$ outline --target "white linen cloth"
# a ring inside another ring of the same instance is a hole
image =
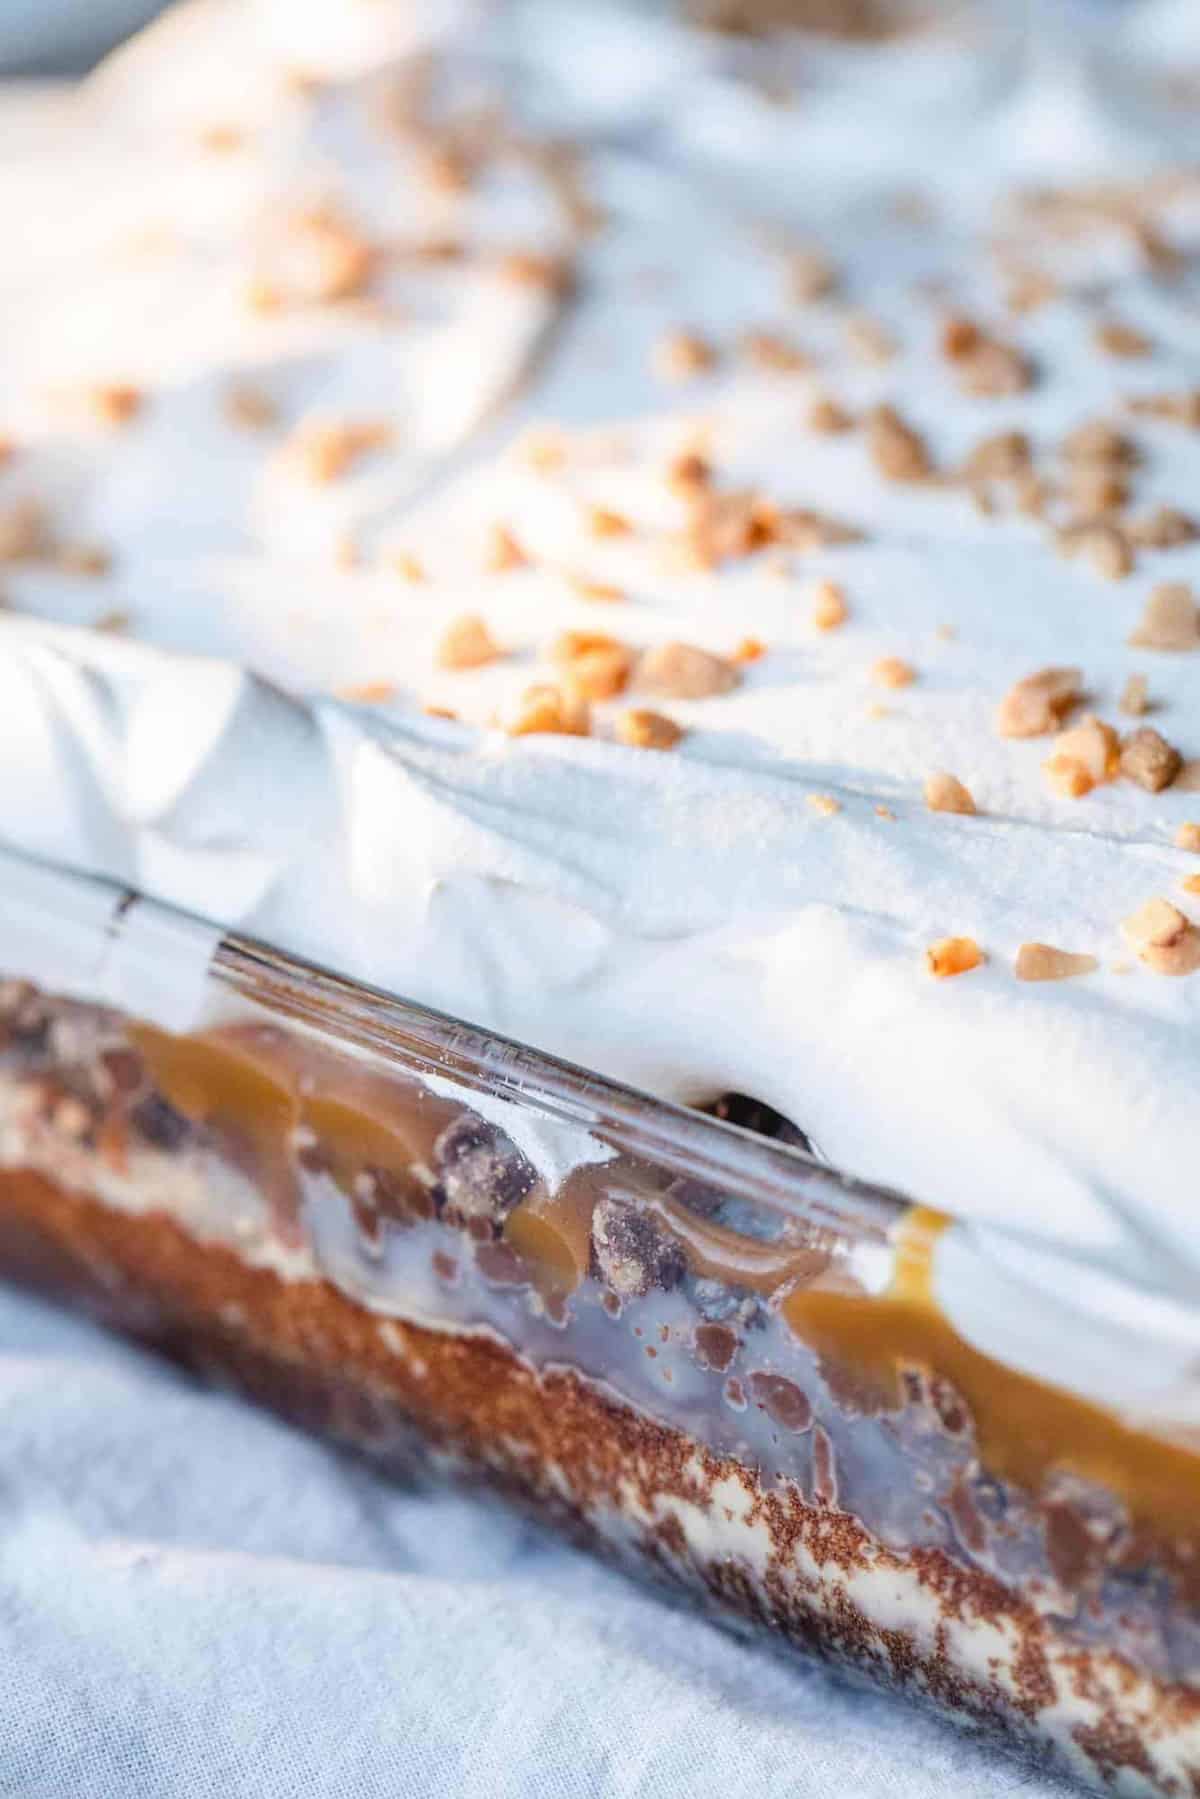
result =
[[[743,1644],[480,1500],[411,1491],[53,1307],[0,1287],[0,1794],[6,1799],[438,1799],[851,1799],[1064,1799],[1069,1789],[996,1756],[904,1704],[841,1685],[820,1669]]]

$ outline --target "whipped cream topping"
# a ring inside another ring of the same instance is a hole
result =
[[[404,177],[422,146],[377,130],[394,77],[371,77],[261,114],[238,177],[208,180],[212,153],[151,114],[132,122],[108,78],[96,200],[149,136],[189,169],[184,247],[124,266],[118,247],[133,220],[153,222],[177,165],[166,162],[82,228],[87,256],[47,233],[23,279],[1,291],[17,453],[0,469],[0,511],[15,499],[42,502],[52,540],[95,539],[112,569],[86,579],[48,555],[13,562],[6,590],[17,609],[0,631],[0,716],[20,778],[0,783],[0,839],[131,883],[223,923],[681,1101],[752,1092],[800,1123],[834,1163],[970,1220],[946,1302],[958,1319],[971,1268],[1045,1290],[1046,1276],[1018,1257],[1038,1242],[1097,1272],[1092,1320],[1109,1316],[1116,1276],[1141,1294],[1136,1326],[1160,1345],[1156,1381],[1182,1383],[1199,1347],[1186,1305],[1198,1283],[1191,1170],[1200,1140],[1192,1073],[1200,1040],[1200,977],[1162,979],[1138,962],[1119,929],[1149,898],[1197,906],[1179,887],[1196,864],[1173,844],[1200,801],[1186,783],[1150,794],[1129,780],[1066,798],[1042,777],[1051,739],[1002,739],[993,727],[999,698],[1021,677],[1052,663],[1078,664],[1091,707],[1114,725],[1152,724],[1194,758],[1200,657],[1129,645],[1151,589],[1163,580],[1200,583],[1200,546],[1140,547],[1128,578],[1110,583],[1053,550],[1049,521],[1018,510],[999,483],[891,482],[878,471],[862,429],[826,436],[807,427],[819,394],[861,418],[874,404],[899,407],[941,471],[956,471],[984,438],[1028,434],[1035,468],[1061,488],[1066,435],[1097,418],[1127,426],[1141,457],[1127,475],[1139,519],[1159,504],[1187,508],[1200,476],[1200,438],[1164,417],[1127,416],[1127,399],[1198,388],[1193,288],[1153,265],[1158,240],[1186,251],[1200,229],[1200,187],[1154,171],[1159,152],[1124,119],[1111,129],[1113,174],[1145,169],[1137,195],[1093,192],[1085,214],[996,205],[1029,148],[1002,96],[975,128],[981,161],[958,156],[957,126],[928,119],[921,154],[887,166],[887,192],[867,154],[843,167],[833,117],[858,119],[872,82],[848,75],[808,140],[799,107],[767,160],[767,102],[737,91],[742,113],[760,109],[765,134],[708,174],[689,172],[681,108],[673,161],[591,146],[588,178],[605,228],[582,238],[526,142],[490,151],[485,179],[458,198]],[[243,299],[261,251],[263,208],[327,203],[373,243],[425,240],[452,229],[469,254],[405,276],[405,319],[348,304],[309,302],[247,319]],[[593,736],[510,738],[493,725],[530,682],[556,678],[546,646],[563,630],[602,631],[637,652],[681,640],[729,658],[745,638],[765,651],[713,698],[628,694],[594,707]],[[718,490],[835,518],[862,534],[849,543],[803,538],[717,567],[680,567],[689,503],[671,488],[669,468],[699,446]],[[939,333],[948,311],[966,315],[1023,353],[1029,388],[963,396]],[[283,452],[311,417],[386,419],[395,436],[317,491]],[[43,397],[61,363],[77,383],[129,379],[145,392],[137,417],[117,431],[65,420]],[[1012,971],[1019,944],[1042,942],[1096,958],[1093,974],[1059,983],[1019,983]],[[504,654],[475,669],[435,665],[446,624],[478,613]],[[839,289],[800,306],[788,253],[803,226],[841,274]],[[687,730],[661,755],[615,741],[616,715],[651,704]],[[665,334],[696,331],[714,352],[713,368],[679,384],[664,381],[655,361]],[[516,246],[577,264],[577,293],[502,273],[496,255]],[[1077,164],[1062,141],[1038,151],[1063,177],[1088,175],[1106,138],[1105,115],[1087,95]],[[277,421],[265,433],[237,431],[220,409],[231,381],[267,387]],[[933,980],[924,951],[943,936],[970,936],[987,959],[968,976]],[[929,812],[923,784],[936,769],[964,781],[978,814]],[[1014,316],[1003,305],[1006,286],[1032,269],[1052,282],[1036,310]],[[822,633],[813,624],[814,583],[838,581],[846,622]],[[79,139],[39,171],[34,192],[70,191]],[[780,156],[823,178],[813,202],[779,188]],[[489,531],[504,525],[527,561],[497,572],[487,564]],[[437,78],[454,95],[478,91],[480,71],[448,54]],[[1124,720],[1117,700],[1134,673],[1146,675],[1154,711]],[[1115,321],[1146,339],[1126,360],[1105,352],[1096,334]],[[1002,1353],[1054,1372],[1052,1351],[1010,1330]],[[996,1284],[964,1326],[996,1350]],[[922,47],[970,84],[981,78],[960,44]],[[732,79],[693,39],[692,90]],[[142,644],[70,629],[122,613]],[[755,357],[748,334],[779,333],[802,354]],[[871,672],[899,658],[916,679],[882,688]],[[553,425],[552,451],[530,466],[528,430]],[[896,189],[918,180],[931,210],[896,207]],[[598,511],[630,528],[597,535]]]

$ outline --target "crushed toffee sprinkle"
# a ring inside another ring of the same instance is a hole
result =
[[[672,492],[687,500],[708,492],[712,485],[713,475],[711,464],[703,455],[694,450],[687,450],[676,456],[668,465],[666,473],[667,485]]]
[[[409,583],[420,584],[428,581],[428,573],[424,564],[413,551],[399,550],[392,555],[392,566],[396,574]]]
[[[896,656],[886,656],[876,660],[870,671],[870,678],[878,685],[891,689],[899,689],[911,685],[916,679],[916,671],[910,663]]]
[[[277,404],[264,390],[246,383],[233,383],[226,389],[222,402],[224,414],[229,423],[241,429],[256,431],[264,430],[276,423],[279,417]]]
[[[10,502],[0,509],[0,563],[10,563],[33,560],[47,553],[51,542],[48,517],[41,503],[29,496]]]
[[[614,723],[614,730],[617,740],[628,747],[653,750],[668,750],[676,746],[686,734],[682,727],[666,716],[650,709],[634,708],[619,713]]]
[[[395,684],[384,680],[375,680],[346,686],[337,690],[337,697],[347,702],[368,705],[385,705],[391,703],[397,696],[398,690]],[[431,709],[423,708],[427,713]]]
[[[847,620],[849,613],[844,587],[828,578],[818,582],[813,592],[813,622],[819,631],[827,633],[839,629]]]
[[[1125,522],[1124,529],[1131,542],[1140,548],[1163,550],[1180,547],[1200,537],[1200,527],[1190,515],[1178,508],[1162,505],[1154,509],[1142,518]]]
[[[607,507],[594,506],[589,509],[587,516],[588,530],[593,537],[600,539],[608,539],[626,537],[632,534],[633,526],[625,515]]]
[[[628,598],[625,590],[611,583],[599,581],[575,572],[567,572],[566,578],[572,590],[581,598],[591,602],[608,604],[622,603]]]
[[[1150,900],[1136,913],[1122,922],[1122,933],[1141,961],[1155,973],[1170,976],[1182,976],[1196,971],[1200,966],[1200,933],[1186,916],[1168,900],[1160,897]]]
[[[1074,428],[1061,443],[1060,452],[1063,461],[1069,464],[1101,464],[1120,469],[1128,469],[1137,465],[1141,458],[1136,445],[1129,435],[1107,421],[1089,420]]]
[[[496,521],[489,528],[485,543],[483,560],[485,572],[502,573],[529,566],[529,557],[518,539],[507,525]]]
[[[867,414],[867,445],[869,454],[878,472],[888,481],[899,483],[919,483],[932,473],[932,461],[924,439],[891,405],[879,405]]]
[[[1184,583],[1170,582],[1156,585],[1147,596],[1141,617],[1127,641],[1133,646],[1166,652],[1188,652],[1200,645],[1200,611],[1191,588]]]
[[[1178,827],[1173,840],[1175,847],[1194,853],[1200,853],[1200,822],[1187,821],[1183,823]]]
[[[384,420],[341,421],[309,420],[300,424],[284,445],[284,452],[306,479],[320,486],[346,477],[363,458],[387,446],[392,441],[392,427]]]
[[[820,793],[811,793],[806,796],[806,802],[810,810],[822,817],[831,817],[839,813],[842,809],[841,802],[832,795]]]
[[[836,435],[846,433],[854,428],[854,416],[835,399],[826,395],[815,397],[810,406],[806,420],[808,429],[819,435]]]
[[[767,646],[761,639],[751,636],[740,639],[731,656],[732,661],[738,663],[748,663],[760,660],[767,654]]]
[[[970,971],[981,965],[985,959],[983,952],[975,939],[967,936],[953,936],[940,939],[928,947],[925,953],[926,965],[929,973],[939,979],[957,976]]]
[[[674,383],[684,382],[710,371],[716,364],[716,353],[712,346],[697,333],[680,328],[667,333],[655,345],[653,355],[653,370],[659,379]]]
[[[1093,340],[1098,350],[1110,357],[1118,359],[1139,359],[1152,355],[1153,343],[1144,333],[1125,323],[1113,320],[1100,322],[1093,332]]]
[[[725,694],[737,686],[741,678],[739,669],[726,659],[696,646],[677,641],[672,641],[645,651],[637,666],[635,683],[640,689],[679,699],[699,699]]]
[[[968,481],[983,480],[1017,480],[1029,473],[1032,463],[1032,448],[1027,434],[1017,429],[991,435],[980,440],[969,453],[963,466],[963,474]]]
[[[1092,955],[1074,953],[1039,942],[1027,942],[1020,945],[1015,961],[1014,970],[1017,979],[1026,982],[1056,981],[1084,976],[1095,972],[1099,967],[1098,959]]]
[[[794,248],[787,255],[787,275],[791,297],[802,304],[829,297],[837,288],[839,279],[836,268],[827,256],[815,248]]]
[[[1021,392],[1033,386],[1035,376],[1034,365],[1028,356],[1017,347],[985,337],[975,348],[952,363],[960,391],[971,398],[1000,398]]]
[[[802,372],[812,367],[812,358],[790,340],[775,331],[756,329],[743,333],[738,346],[740,353],[754,368],[767,373],[793,373]]]
[[[562,688],[573,699],[586,702],[607,700],[619,696],[628,685],[634,664],[634,654],[624,645],[614,642],[607,645],[583,650],[562,663]]]
[[[1145,726],[1127,736],[1120,745],[1120,773],[1150,792],[1156,793],[1170,786],[1178,775],[1183,765],[1182,755],[1158,731]]]
[[[464,613],[450,622],[439,639],[435,654],[436,665],[448,669],[467,669],[486,665],[498,659],[504,653],[493,637],[485,620],[476,613]]]
[[[1113,728],[1094,716],[1089,716],[1057,737],[1053,755],[1042,765],[1048,781],[1055,790],[1066,797],[1081,798],[1113,777],[1119,765],[1120,745],[1118,735]]]
[[[587,736],[590,732],[590,712],[586,702],[568,693],[560,686],[549,683],[538,683],[526,688],[506,726],[509,736],[541,734]]]
[[[1077,702],[1082,692],[1082,672],[1078,668],[1048,667],[1018,680],[1003,698],[997,713],[997,728],[1001,736],[1021,738],[1045,735],[1058,730],[1065,717]]]
[[[138,415],[142,409],[144,401],[143,393],[138,387],[128,384],[106,384],[90,388],[87,398],[90,410],[97,421],[107,427],[117,428],[129,425]]]
[[[100,578],[109,573],[112,567],[112,554],[101,545],[80,543],[58,545],[54,553],[55,564],[63,573],[88,578]]]
[[[896,339],[883,323],[867,313],[856,312],[847,319],[844,327],[847,345],[851,353],[864,363],[876,366],[884,366],[895,358],[898,348]]]
[[[1128,677],[1118,702],[1118,709],[1129,716],[1142,716],[1149,710],[1148,687],[1147,678],[1141,674],[1132,674]]]
[[[974,817],[977,810],[973,797],[964,784],[952,774],[946,771],[935,771],[926,780],[924,786],[924,798],[928,810]]]

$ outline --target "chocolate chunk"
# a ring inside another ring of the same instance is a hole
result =
[[[609,1197],[601,1199],[593,1212],[591,1241],[593,1273],[622,1297],[641,1297],[655,1287],[670,1290],[678,1285],[687,1269],[683,1247],[663,1230],[652,1213],[625,1201]]]
[[[537,1171],[504,1132],[487,1121],[465,1113],[443,1130],[434,1144],[433,1163],[438,1174],[446,1211],[464,1220],[486,1220],[498,1228],[511,1211],[535,1187]]]
[[[167,1152],[175,1152],[191,1131],[190,1121],[158,1092],[152,1091],[140,1100],[130,1114],[131,1124],[147,1142]]]
[[[804,1131],[770,1105],[740,1093],[727,1093],[719,1098],[709,1109],[716,1118],[812,1154],[812,1143]]]

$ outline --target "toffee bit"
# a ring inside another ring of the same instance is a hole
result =
[[[968,972],[981,965],[986,958],[977,942],[969,936],[945,937],[931,945],[925,952],[927,971],[936,978],[949,978]]]
[[[638,663],[636,685],[641,689],[680,699],[699,699],[727,693],[739,684],[739,670],[727,660],[696,646],[673,641],[646,651]]]
[[[568,630],[559,634],[549,645],[547,651],[548,658],[561,668],[568,668],[584,657],[599,653],[618,652],[630,654],[618,639],[603,633],[577,630]]]
[[[316,484],[328,484],[347,476],[362,458],[386,446],[392,439],[391,427],[382,420],[329,422],[311,420],[301,424],[287,441],[284,450],[306,479]]]
[[[867,415],[867,442],[868,452],[877,470],[886,480],[898,483],[913,483],[925,480],[932,473],[932,461],[924,440],[890,405],[879,405]]]
[[[1200,933],[1186,916],[1168,900],[1155,897],[1122,924],[1122,934],[1141,960],[1155,973],[1170,976],[1182,976],[1200,968]]]
[[[586,703],[553,684],[533,684],[524,692],[506,728],[509,735],[518,736],[530,734],[557,734],[587,736],[590,732],[590,714]]]
[[[1136,466],[1140,459],[1136,445],[1128,435],[1106,421],[1093,420],[1085,422],[1071,431],[1059,446],[1062,459],[1069,464],[1102,464],[1124,469]]]
[[[832,795],[812,793],[806,796],[806,803],[813,812],[822,817],[830,817],[839,813],[842,809],[841,803]]]
[[[1126,737],[1121,744],[1119,765],[1121,774],[1150,792],[1159,792],[1173,784],[1184,762],[1178,750],[1152,728],[1143,727]]]
[[[1028,474],[1032,463],[1032,452],[1029,438],[1024,432],[1013,430],[986,437],[976,444],[968,455],[963,467],[963,474],[968,481],[1017,479]]]
[[[1150,417],[1177,424],[1189,429],[1200,429],[1200,389],[1179,392],[1130,397],[1126,402],[1129,411],[1137,415]]]
[[[525,250],[510,250],[499,258],[497,270],[501,278],[517,286],[544,289],[550,296],[569,296],[573,283],[573,272],[569,261],[563,257],[543,255]]]
[[[508,572],[528,565],[529,557],[509,527],[501,523],[494,523],[488,530],[483,559],[486,572],[495,573]]]
[[[1184,583],[1162,583],[1153,588],[1147,597],[1141,618],[1128,640],[1132,646],[1168,652],[1185,652],[1193,650],[1200,644],[1200,613],[1191,588]]]
[[[776,510],[754,490],[746,489],[722,493],[701,493],[692,503],[692,513],[686,535],[686,545],[698,567],[712,568],[727,560],[751,554],[778,540],[779,519]]]
[[[1179,509],[1163,505],[1157,508],[1141,519],[1126,523],[1124,529],[1131,542],[1141,548],[1163,550],[1179,547],[1196,540],[1200,535],[1200,527],[1190,515]]]
[[[712,484],[712,468],[707,459],[697,451],[691,450],[677,455],[668,466],[666,474],[667,487],[681,498],[692,499],[709,491]]]
[[[1061,290],[1058,282],[1046,272],[1031,269],[1015,272],[1005,289],[1004,302],[1008,310],[1016,316],[1025,316],[1052,302],[1059,297]]]
[[[385,705],[390,703],[396,698],[398,690],[394,683],[380,680],[345,686],[338,690],[337,697],[349,703],[368,705]],[[428,715],[431,709],[427,707],[423,709]]]
[[[415,584],[424,583],[428,578],[425,566],[413,552],[401,550],[395,553],[392,559],[392,565],[396,573],[407,582]]]
[[[1143,716],[1149,709],[1147,677],[1140,674],[1133,674],[1128,677],[1118,703],[1119,710],[1130,716]]]
[[[330,208],[319,208],[296,214],[282,222],[275,241],[268,244],[261,270],[252,283],[249,299],[255,310],[270,312],[287,305],[332,304],[360,296],[374,275],[377,263],[376,249],[362,234]]]
[[[122,636],[130,633],[133,621],[131,613],[124,609],[111,609],[102,613],[92,622],[91,629],[106,634]]]
[[[944,360],[955,362],[977,350],[983,341],[983,333],[976,322],[963,314],[951,314],[944,319],[938,335],[938,352]]]
[[[760,660],[767,654],[766,644],[756,637],[749,636],[740,640],[731,655],[731,661],[738,663],[748,663]]]
[[[828,396],[820,396],[813,400],[807,415],[807,428],[818,435],[836,435],[845,433],[853,429],[854,417],[836,400]]]
[[[1181,879],[1180,886],[1183,890],[1193,895],[1200,894],[1200,875],[1192,874]]]
[[[859,528],[833,516],[805,508],[792,508],[764,517],[764,524],[770,529],[773,541],[784,548],[804,552],[861,542],[865,535]]]
[[[953,775],[945,771],[936,771],[925,780],[924,795],[926,806],[930,811],[969,816],[975,816],[977,809],[973,798],[966,786]]]
[[[495,641],[484,619],[479,614],[467,613],[452,620],[443,633],[438,643],[435,658],[438,666],[448,669],[466,669],[486,665],[498,659],[503,653]]]
[[[614,727],[617,740],[629,747],[663,751],[675,747],[685,735],[683,728],[664,715],[649,709],[633,708],[618,714]]]
[[[818,631],[829,632],[839,629],[845,623],[849,615],[845,592],[841,585],[827,579],[817,583],[813,597],[813,621]]]
[[[777,333],[764,330],[753,330],[744,333],[739,342],[740,354],[757,370],[768,373],[797,373],[811,368],[813,359],[791,342]]]
[[[633,528],[629,520],[622,514],[609,508],[594,506],[588,512],[588,528],[591,535],[599,539],[608,539],[626,537],[632,534]]]
[[[137,387],[126,384],[111,384],[93,387],[87,396],[90,411],[96,420],[107,427],[116,428],[127,426],[137,417],[143,407],[143,394]]]
[[[266,429],[276,423],[278,418],[278,409],[274,401],[262,389],[243,383],[235,383],[227,389],[223,398],[223,409],[225,417],[230,424],[242,429],[258,431]]]
[[[1089,975],[1098,969],[1099,963],[1096,957],[1086,954],[1076,954],[1038,942],[1027,942],[1019,947],[1015,962],[1015,975],[1018,980],[1029,982],[1055,981]]]
[[[1056,543],[1061,553],[1067,556],[1082,553],[1095,572],[1105,579],[1122,579],[1132,572],[1134,561],[1130,545],[1122,531],[1114,525],[1101,522],[1076,522],[1058,533]]]
[[[1085,521],[1101,521],[1124,506],[1129,498],[1129,486],[1125,477],[1102,466],[1081,465],[1071,470],[1067,486],[1067,495],[1071,504]]]
[[[0,563],[11,563],[35,559],[47,552],[50,546],[50,536],[47,517],[42,505],[30,497],[11,502],[0,510]]]
[[[1110,779],[1117,770],[1120,752],[1119,740],[1115,730],[1096,717],[1087,717],[1076,726],[1060,735],[1056,740],[1055,753],[1044,765],[1044,771],[1051,786],[1066,797],[1080,798]]]
[[[614,643],[609,647],[599,647],[583,651],[564,665],[563,687],[572,699],[591,702],[611,699],[622,693],[628,684],[633,666],[633,655],[625,646]]]
[[[882,366],[893,360],[897,353],[897,345],[894,337],[880,321],[866,313],[856,313],[846,321],[845,330],[847,345],[851,352],[863,362],[877,366]]]
[[[983,398],[1004,397],[1024,391],[1034,384],[1034,367],[1029,358],[1014,346],[987,339],[954,364],[959,390],[970,397]]]
[[[597,603],[622,603],[628,598],[624,590],[612,584],[598,581],[573,573],[568,573],[567,579],[572,589],[580,598]]]
[[[1200,823],[1194,822],[1185,822],[1178,827],[1173,841],[1175,847],[1194,853],[1200,853]]]
[[[1149,356],[1154,348],[1151,341],[1145,334],[1126,324],[1116,321],[1098,323],[1093,335],[1097,349],[1106,355],[1118,359],[1137,359]]]
[[[999,735],[1011,738],[1024,738],[1048,734],[1058,729],[1065,717],[1079,699],[1082,689],[1082,673],[1078,668],[1050,667],[1038,671],[1016,682],[1001,702],[996,721]]]
[[[716,356],[712,346],[697,333],[681,329],[677,329],[666,334],[655,346],[652,361],[653,371],[659,379],[674,383],[689,381],[710,370],[715,366]]]
[[[870,673],[872,681],[879,685],[892,689],[899,689],[910,685],[916,680],[916,672],[912,665],[900,658],[893,656],[888,656],[879,659],[873,664]]]
[[[838,285],[838,276],[835,267],[825,255],[816,249],[805,248],[792,250],[788,255],[787,262],[788,283],[792,297],[799,302],[806,303],[827,297],[835,291]]]
[[[112,566],[112,555],[101,546],[81,543],[60,545],[56,550],[54,558],[56,566],[64,573],[85,578],[99,578],[109,573]]]

